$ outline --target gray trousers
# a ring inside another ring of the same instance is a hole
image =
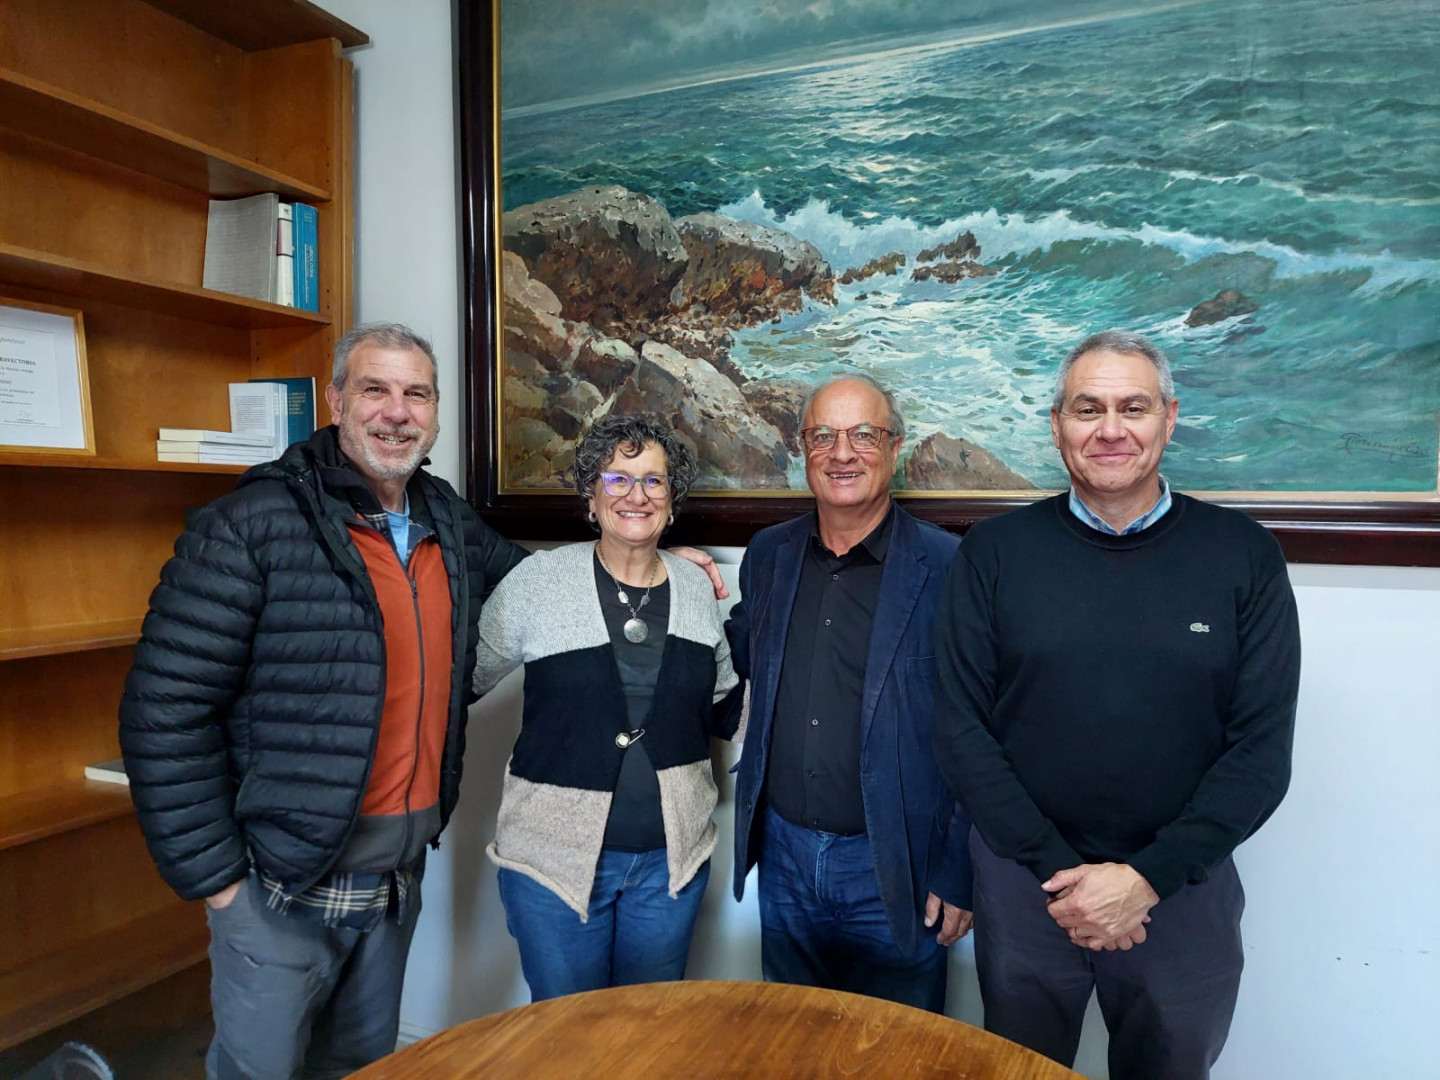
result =
[[[224,910],[206,909],[210,929],[211,993],[216,1030],[206,1060],[207,1080],[324,1080],[342,1077],[394,1051],[398,1034],[400,1000],[407,957],[421,906],[418,874],[407,900],[406,922],[400,925],[392,912],[367,929],[329,928],[316,921],[278,913],[265,906],[263,889],[252,874]]]
[[[1205,884],[1189,885],[1151,910],[1146,941],[1128,951],[1096,952],[1073,944],[1046,912],[1046,896],[1033,874],[1014,861],[996,857],[972,829],[970,846],[974,869],[975,950],[986,1029],[1043,1054],[1068,1067],[1073,1064],[1090,995],[1094,990],[1109,1033],[1109,1074],[1112,1080],[1204,1080],[1224,1045],[1236,1002],[1243,963],[1240,924],[1245,899],[1234,864],[1229,858],[1214,868]]]

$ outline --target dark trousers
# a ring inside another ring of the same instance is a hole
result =
[[[767,809],[759,865],[758,895],[762,933],[762,971],[767,981],[822,987],[868,995],[939,1013],[945,1004],[947,950],[935,942],[936,929],[924,934],[914,955],[903,954],[895,942],[881,899],[869,837],[843,836],[799,827]]]
[[[327,927],[316,921],[268,909],[262,887],[251,874],[229,905],[222,910],[206,909],[211,934],[212,1002],[216,1031],[206,1061],[207,1080],[336,1080],[394,1051],[397,1042],[401,993],[408,953],[421,907],[419,874],[411,886],[404,923],[392,912],[376,919],[371,928]]]
[[[1216,866],[1205,884],[1189,885],[1151,910],[1146,941],[1128,951],[1095,952],[1072,943],[1046,912],[1046,895],[1033,874],[1014,861],[996,857],[973,830],[970,845],[974,866],[976,957],[986,1029],[1037,1051],[1068,1067],[1073,1064],[1090,995],[1094,990],[1109,1033],[1109,1074],[1112,1080],[1205,1080],[1225,1043],[1236,1002],[1243,960],[1239,927],[1245,897],[1231,859]]]

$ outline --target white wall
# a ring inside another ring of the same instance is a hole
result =
[[[1293,788],[1271,823],[1237,855],[1250,899],[1245,918],[1248,966],[1230,1042],[1215,1080],[1285,1077],[1406,1079],[1432,1075],[1439,1045],[1434,1017],[1440,1005],[1440,844],[1440,570],[1293,566],[1305,653]],[[450,15],[447,0],[324,0],[325,7],[368,33],[375,44],[352,52],[358,79],[358,319],[396,318],[433,337],[442,362],[442,434],[433,456],[436,472],[460,484],[459,286]],[[463,801],[424,882],[425,910],[412,955],[403,1008],[406,1035],[413,1037],[528,1000],[483,847],[492,833],[501,774],[518,726],[519,676],[509,680],[473,710]],[[692,955],[692,975],[714,978],[758,978],[758,928],[752,895],[738,907],[729,896],[729,783],[722,785],[721,842]],[[981,1017],[968,940],[952,956],[951,1013],[973,1023]],[[1104,1036],[1092,1015],[1077,1067],[1091,1077],[1104,1076]],[[735,760],[728,747],[716,757],[721,770]],[[741,552],[722,548],[717,554],[734,564]]]
[[[1251,1080],[1258,1077],[1368,1077],[1403,1080],[1437,1075],[1436,1015],[1440,1010],[1440,925],[1434,906],[1440,891],[1440,570],[1292,566],[1302,626],[1302,680],[1291,789],[1273,819],[1236,855],[1249,898],[1244,923],[1247,966],[1230,1044],[1215,1073],[1217,1080]]]
[[[441,366],[440,436],[430,458],[435,472],[457,484],[461,477],[460,452],[462,393],[459,379],[461,282],[450,0],[323,0],[320,6],[371,36],[371,45],[348,51],[356,72],[356,321],[398,320],[431,340]]]

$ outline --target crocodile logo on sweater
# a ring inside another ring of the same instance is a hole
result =
[[[1197,633],[1209,633],[1210,629],[1208,625],[1199,622],[1195,622],[1189,625],[1189,631]]]

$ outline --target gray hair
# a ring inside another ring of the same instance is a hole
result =
[[[583,501],[589,499],[604,467],[619,455],[630,458],[638,456],[651,444],[659,446],[666,456],[666,469],[672,480],[672,509],[676,508],[686,497],[698,474],[698,462],[695,453],[672,428],[650,417],[610,414],[595,421],[577,443],[571,473],[576,492]]]
[[[377,321],[354,326],[337,341],[335,345],[331,384],[343,390],[348,374],[349,361],[354,351],[362,345],[372,344],[389,349],[414,349],[422,352],[430,360],[432,367],[432,381],[437,397],[439,392],[438,381],[438,364],[431,343],[403,324]]]
[[[884,398],[888,411],[887,428],[896,443],[902,441],[905,433],[905,421],[901,413],[894,395],[874,378],[864,372],[856,371],[834,376],[813,387],[803,401],[799,415],[799,423],[803,425],[815,399],[821,392],[841,382],[852,381],[861,383],[874,389]]]
[[[1120,330],[1106,330],[1089,336],[1072,350],[1062,362],[1057,374],[1052,399],[1052,409],[1058,413],[1064,406],[1065,382],[1071,370],[1080,357],[1092,352],[1107,351],[1125,355],[1140,355],[1149,360],[1157,372],[1162,404],[1167,407],[1174,397],[1174,384],[1169,362],[1164,353],[1151,341],[1141,334]]]

